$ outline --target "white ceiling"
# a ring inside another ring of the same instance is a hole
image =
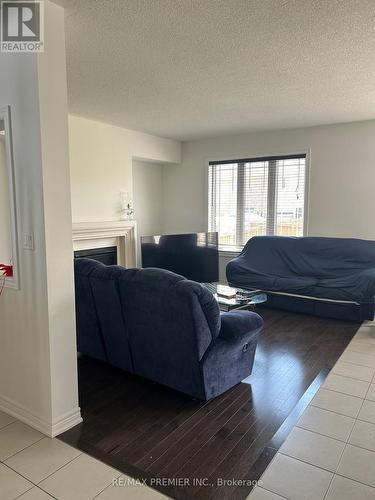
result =
[[[142,131],[182,140],[248,131],[298,127],[375,118],[375,0],[54,0],[66,7],[66,21],[69,103],[71,113]]]

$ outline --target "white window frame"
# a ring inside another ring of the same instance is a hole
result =
[[[205,158],[205,183],[204,195],[205,217],[205,225],[207,232],[209,228],[208,192],[209,188],[209,170],[210,162],[226,162],[231,161],[236,162],[240,159],[244,158],[248,159],[257,158],[261,158],[278,157],[291,155],[305,155],[305,187],[304,210],[303,236],[308,236],[309,232],[310,190],[311,164],[311,149],[307,149],[305,150],[287,150],[282,152],[262,153],[238,154],[222,157],[211,157]],[[222,255],[238,255],[242,249],[243,245],[237,247],[221,245],[219,243],[219,250]]]

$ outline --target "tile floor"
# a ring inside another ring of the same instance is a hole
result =
[[[46,500],[54,498],[60,500],[89,500],[93,499],[104,500],[160,500],[167,498],[151,488],[134,484],[133,480],[125,476],[120,472],[56,439],[51,439],[0,411],[0,500]]]
[[[313,399],[261,478],[258,485],[249,496],[249,500],[275,500],[279,499],[302,500],[375,500],[375,322],[365,322],[358,331]]]

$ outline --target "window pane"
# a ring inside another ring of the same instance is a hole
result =
[[[245,164],[245,174],[244,191],[245,195],[244,212],[244,232],[242,244],[246,244],[247,240],[254,236],[266,234],[267,222],[267,209],[268,197],[267,193],[268,185],[268,162],[249,162]]]
[[[219,244],[226,245],[236,245],[236,222],[237,200],[237,163],[215,166],[210,166],[209,183],[209,226],[211,231],[218,231],[219,235]]]
[[[290,236],[303,236],[305,191],[305,158],[298,159],[278,160],[277,165],[276,209],[276,220],[275,229],[277,235]]]
[[[266,235],[303,236],[305,193],[305,158],[287,158],[281,159],[268,157],[254,160],[239,160],[226,164],[210,164],[209,169],[209,230],[219,232],[219,243],[223,245],[242,246],[253,236]]]

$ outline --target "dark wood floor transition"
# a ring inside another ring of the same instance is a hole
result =
[[[200,402],[169,389],[87,358],[79,359],[79,381],[80,403],[84,422],[60,436],[62,440],[88,453],[134,477],[147,479],[148,484],[173,498],[182,499],[196,498],[207,499],[245,499],[252,488],[250,482],[258,479],[358,328],[356,324],[263,309],[258,311],[265,318],[265,328],[259,340],[253,374],[245,381],[218,398],[206,403]],[[161,484],[160,478],[171,485]]]

